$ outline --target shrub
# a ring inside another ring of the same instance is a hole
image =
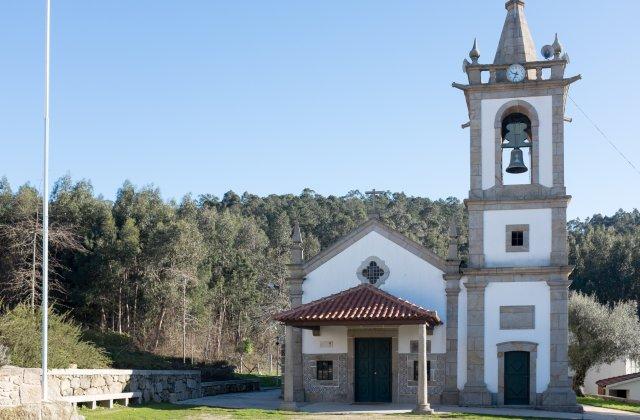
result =
[[[49,318],[48,341],[49,345],[48,362],[50,368],[66,368],[71,364],[76,364],[80,368],[101,368],[111,366],[111,361],[103,350],[92,343],[81,339],[81,329],[79,325],[73,322],[67,314],[57,314],[50,309]],[[40,311],[33,312],[29,306],[21,304],[12,309],[6,310],[0,317],[0,343],[10,348],[13,364],[24,367],[41,367],[41,315]]]

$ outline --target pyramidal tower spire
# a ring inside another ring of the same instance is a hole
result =
[[[523,63],[537,60],[535,45],[532,38],[524,12],[524,0],[508,0],[505,5],[507,11],[507,15],[504,24],[494,60],[494,64],[504,64]]]

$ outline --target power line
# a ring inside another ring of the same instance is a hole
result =
[[[599,127],[586,113],[576,102],[570,95],[567,95],[571,101],[582,114],[593,126],[611,146],[628,164],[638,175],[640,175],[640,171],[631,161],[614,143]]]

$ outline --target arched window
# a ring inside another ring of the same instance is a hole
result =
[[[494,118],[495,140],[494,146],[495,150],[495,185],[499,186],[512,184],[539,184],[539,118],[535,107],[526,100],[514,99],[503,104],[497,111]],[[527,147],[521,148],[522,159],[528,171],[514,174],[506,171],[511,161],[511,153],[513,149],[504,147],[504,141],[510,137],[508,128],[509,124],[522,124],[522,131],[528,143]]]

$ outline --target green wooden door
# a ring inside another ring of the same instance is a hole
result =
[[[355,402],[391,402],[391,339],[387,338],[355,338]]]
[[[529,352],[517,351],[510,352],[505,352],[504,361],[505,365],[504,372],[504,394],[505,404],[510,405],[530,405],[529,399],[530,367],[530,361]]]

